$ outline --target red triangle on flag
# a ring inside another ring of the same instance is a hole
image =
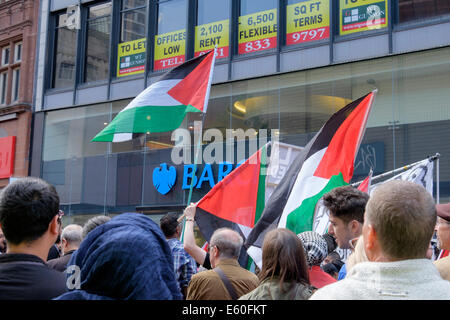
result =
[[[223,219],[252,228],[254,225],[258,189],[257,187],[260,173],[261,157],[261,150],[258,150],[255,154],[233,171],[217,184],[198,202],[197,207],[211,214]]]
[[[190,105],[196,108],[202,112],[204,112],[205,99],[208,92],[208,87],[210,80],[210,73],[211,75],[214,59],[214,50],[206,54],[207,55],[199,65],[194,69],[182,80],[167,92],[172,97],[176,100],[187,106]]]
[[[341,172],[344,178],[344,181],[349,182],[353,174],[355,157],[364,133],[369,113],[374,97],[374,91],[366,96],[340,126],[334,135],[328,146],[326,151],[321,160],[313,176],[321,177],[327,179]]]
[[[368,177],[363,181],[361,183],[358,187],[357,189],[364,192],[368,194],[369,193],[369,189],[371,184],[372,175],[373,171],[371,170],[369,173]]]

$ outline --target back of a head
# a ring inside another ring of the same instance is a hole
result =
[[[26,177],[15,181],[10,184],[4,189],[0,195],[0,221],[6,240],[15,245],[25,242],[31,242],[41,237],[47,231],[51,221],[59,211],[59,197],[54,187],[45,181],[41,179],[33,177]]]
[[[176,232],[179,224],[177,215],[174,213],[167,213],[167,214],[163,216],[160,220],[160,227],[166,237],[169,238],[173,236]]]
[[[61,238],[66,240],[69,245],[76,247],[78,247],[83,239],[82,234],[83,229],[80,225],[74,224],[70,224],[63,229],[61,236]]]
[[[243,238],[235,231],[231,229],[227,228],[220,228],[215,231],[211,237],[210,242],[210,247],[216,246],[219,250],[220,258],[229,258],[238,259],[243,242]]]
[[[181,299],[173,268],[173,260],[170,248],[159,226],[143,214],[131,213],[124,213],[115,217],[91,231],[82,242],[79,248],[73,255],[68,266],[75,265],[81,269],[81,290],[88,296],[96,296],[101,298],[150,300],[157,299]],[[63,298],[68,299],[77,292],[68,292]]]
[[[369,195],[351,186],[343,186],[334,189],[327,193],[323,197],[323,203],[326,208],[335,216],[347,223],[353,220],[359,221],[360,223],[364,223],[364,215],[365,207],[369,198]]]
[[[302,243],[307,257],[307,262],[310,267],[320,265],[327,256],[328,254],[327,242],[319,233],[311,231],[306,231],[299,234],[298,236]]]
[[[357,264],[363,262],[369,261],[365,252],[364,245],[363,237],[361,235],[357,241],[354,250],[347,259],[346,264],[346,269],[347,273]]]
[[[282,228],[278,228],[270,231],[265,235],[262,250],[262,268],[258,276],[261,281],[267,278],[272,279],[277,277],[280,281],[280,285],[285,282],[293,281],[305,284],[306,285],[310,283],[309,281],[308,268],[306,260],[306,255],[300,240],[292,231]]]
[[[434,200],[424,187],[408,181],[395,180],[384,183],[373,192],[366,208],[366,223],[370,225],[375,229],[380,246],[385,256],[393,260],[400,260],[424,258],[426,255],[436,222],[436,212]]]
[[[88,220],[84,225],[82,229],[82,238],[84,239],[87,235],[90,232],[97,227],[107,222],[112,219],[109,216],[101,215],[97,216],[96,216]]]

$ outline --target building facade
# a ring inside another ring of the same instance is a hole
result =
[[[29,176],[29,158],[32,115],[34,72],[39,9],[38,1],[26,0],[1,0],[0,5],[0,189],[7,185],[11,178]]]
[[[38,67],[35,77],[36,90],[32,150],[31,175],[42,177],[57,187],[66,215],[79,222],[97,214],[113,214],[137,210],[156,214],[168,211],[180,211],[187,203],[193,168],[185,165],[173,165],[171,155],[175,143],[171,132],[143,134],[130,141],[118,143],[90,142],[105,125],[138,94],[171,68],[216,46],[218,51],[211,92],[203,129],[216,128],[225,134],[226,130],[249,129],[274,131],[281,142],[303,147],[336,110],[374,89],[378,91],[355,167],[354,182],[363,179],[373,166],[375,175],[415,162],[440,152],[439,185],[441,203],[450,200],[450,146],[447,142],[450,135],[450,4],[444,0],[175,0],[162,1],[130,0],[91,1],[81,0],[45,0],[40,3],[40,26],[38,40]],[[220,164],[199,165],[192,200],[196,201],[219,180]],[[176,167],[177,177],[171,191],[163,195],[156,190],[154,171],[164,163]],[[186,116],[182,126],[191,131],[199,115]],[[243,159],[234,157],[234,165]]]

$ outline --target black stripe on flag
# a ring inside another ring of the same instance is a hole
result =
[[[208,53],[194,58],[189,60],[182,64],[174,68],[164,75],[159,81],[163,80],[176,79],[183,79],[189,75],[209,54],[214,54],[214,51]]]
[[[245,241],[245,237],[238,225],[235,223],[218,217],[198,207],[197,207],[195,216],[195,220],[198,226],[200,231],[207,242],[210,242],[210,239],[215,230],[226,227],[238,232]],[[245,246],[242,246],[240,254],[238,259],[239,263],[243,268],[247,268],[248,256]]]

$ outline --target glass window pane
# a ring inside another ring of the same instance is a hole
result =
[[[54,65],[52,80],[52,88],[60,88],[73,86],[75,81],[75,65],[76,61],[77,39],[77,33],[75,29],[71,30],[65,27],[55,29],[55,42]],[[59,21],[61,21],[61,17],[66,15],[64,14],[59,17]]]
[[[17,43],[16,45],[15,43],[15,47],[14,51],[15,50],[14,54],[15,56],[14,61],[17,62],[21,61],[22,47],[22,43]]]
[[[86,53],[85,78],[85,82],[95,81],[107,79],[109,68],[109,55],[111,18],[108,16],[106,17],[100,18],[88,21],[88,23]]]
[[[2,58],[1,62],[3,62],[0,64],[4,65],[8,65],[9,64],[10,54],[10,49],[9,47],[6,47],[2,48]]]
[[[441,16],[450,14],[450,1],[446,0],[398,0],[399,18],[399,23],[401,23],[419,20],[423,20],[429,18]]]
[[[110,2],[102,4],[93,6],[89,8],[88,19],[91,19],[100,17],[111,14],[112,6],[111,2]]]
[[[146,27],[145,29],[146,19],[146,8],[129,11],[122,13],[122,17],[121,22],[122,22],[121,37],[121,42],[125,42],[143,38],[145,37],[145,33]]]
[[[161,70],[174,67],[184,62],[185,60],[186,30],[187,0],[172,0],[174,1],[165,2],[158,4],[158,29],[155,38],[154,70]]]
[[[122,0],[122,9],[124,10],[131,9],[143,6],[146,6],[147,2],[147,0]]]
[[[224,58],[229,56],[229,28],[230,6],[230,0],[199,0],[198,5],[198,11],[195,41],[195,51],[194,55],[198,56],[212,49],[217,45],[217,54],[216,58]]]
[[[79,213],[96,213],[104,211],[105,191],[106,163],[107,159],[106,154],[108,143],[91,142],[92,138],[103,128],[103,124],[110,120],[110,104],[100,104],[77,108],[54,111],[46,113],[43,146],[43,154],[42,177],[55,186],[60,197],[61,204],[70,204],[64,209],[66,214]]]
[[[18,69],[14,69],[13,74],[13,86],[12,97],[12,101],[17,101],[19,96],[19,92],[20,76],[20,69],[16,68]]]
[[[245,54],[263,51],[276,48],[277,44],[277,31],[278,27],[277,22],[277,1],[273,0],[242,0],[241,2],[239,22],[239,37],[238,54]]]
[[[310,42],[329,38],[330,30],[330,21],[329,16],[330,4],[330,0],[289,0],[286,10],[286,45],[291,45]]]
[[[6,103],[7,83],[7,72],[5,72],[0,74],[0,104],[4,104]]]

